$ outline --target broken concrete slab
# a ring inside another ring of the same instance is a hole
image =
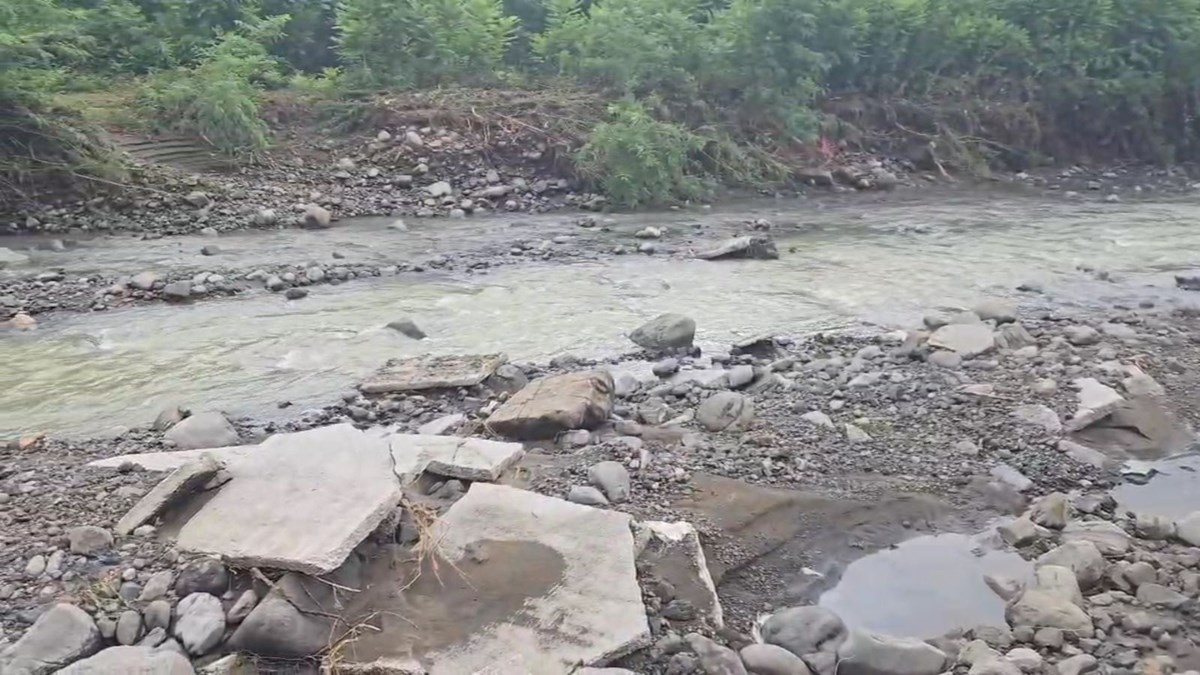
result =
[[[487,427],[498,434],[518,440],[539,440],[552,438],[560,432],[575,429],[595,429],[607,420],[612,409],[613,379],[607,371],[597,370],[550,376],[535,380],[519,391],[488,418]]]
[[[313,574],[327,573],[342,564],[349,552],[369,534],[400,501],[400,484],[392,468],[391,452],[387,440],[370,437],[347,423],[269,438],[259,448],[228,467],[234,479],[224,486],[181,526],[176,543],[181,550],[217,554],[233,565],[271,567]]]
[[[90,462],[86,466],[100,468],[117,469],[127,465],[154,472],[162,472],[175,471],[188,464],[197,462],[207,455],[211,457],[217,462],[228,467],[233,466],[248,456],[258,451],[259,445],[228,446],[230,447],[121,455]]]
[[[389,360],[381,369],[362,383],[359,388],[363,393],[372,394],[477,386],[494,373],[498,367],[507,362],[507,356],[501,353],[484,355],[460,355],[438,356],[426,355]]]
[[[201,489],[222,469],[222,465],[214,459],[211,454],[204,454],[196,461],[187,463],[174,471],[150,491],[122,517],[115,527],[117,534],[128,535],[137,527],[150,521],[171,505]]]
[[[414,634],[413,625],[375,607],[368,607],[383,625],[381,632],[363,632],[338,664],[352,671],[408,672],[400,668],[425,667],[431,675],[483,672],[558,675],[578,666],[602,666],[650,642],[650,632],[636,576],[631,518],[625,514],[588,507],[509,487],[477,482],[434,526],[431,538],[440,543],[439,554],[454,565],[443,564],[440,583],[428,572],[403,594],[413,605],[413,614],[403,616],[421,627]],[[421,612],[437,618],[443,634],[437,635]],[[392,582],[404,583],[403,575]]]
[[[1108,409],[1108,413],[1075,433],[1073,437],[1115,458],[1159,459],[1186,451],[1195,443],[1195,435],[1189,426],[1165,407],[1159,399],[1149,396],[1119,401]]]
[[[638,551],[637,558],[639,563],[645,565],[648,573],[669,583],[676,590],[676,597],[687,601],[697,609],[700,617],[707,617],[716,628],[723,627],[723,612],[696,527],[687,522],[644,521],[635,525],[635,539]]]
[[[427,471],[449,477],[474,481],[495,481],[508,468],[521,459],[525,453],[522,444],[461,437],[402,434],[394,434],[389,440],[397,477],[406,484],[416,479],[422,472]]]

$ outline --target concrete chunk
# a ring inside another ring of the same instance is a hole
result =
[[[396,673],[395,664],[413,665],[414,658],[433,675],[485,672],[548,675],[569,672],[576,666],[602,666],[646,644],[651,639],[636,575],[631,519],[628,515],[584,506],[509,487],[477,482],[436,524],[431,537],[440,543],[440,555],[477,571],[470,579],[476,596],[487,600],[476,609],[483,616],[510,601],[509,608],[453,643],[415,652],[387,633],[364,636],[343,664],[351,671],[385,667]],[[550,573],[550,578],[537,590],[526,589],[519,597],[508,598],[511,589],[482,586],[480,578],[526,580]],[[425,602],[455,602],[437,591]],[[472,568],[481,552],[492,555]],[[398,621],[396,630],[412,630]],[[434,609],[438,616],[453,609]]]
[[[507,362],[507,357],[503,354],[483,355],[421,356],[396,359],[388,362],[383,368],[360,385],[360,391],[370,394],[477,386],[494,373],[499,366]]]
[[[174,471],[149,492],[122,517],[115,529],[118,534],[127,535],[139,526],[148,522],[173,503],[202,488],[223,467],[210,455],[202,455],[199,460],[187,463]]]
[[[313,574],[325,573],[337,568],[347,556],[383,519],[400,500],[400,486],[393,469],[389,443],[343,424],[269,438],[256,450],[229,467],[234,478],[181,527],[177,543],[181,550],[218,554],[233,565],[271,567]]]
[[[650,573],[671,584],[675,589],[678,597],[688,601],[703,615],[710,618],[715,627],[723,627],[723,612],[696,528],[691,523],[683,522],[648,521],[639,524],[638,533],[639,545],[638,561],[646,565]]]
[[[404,483],[409,483],[425,471],[449,477],[475,481],[495,481],[503,471],[519,460],[525,454],[522,444],[493,441],[483,439],[425,435],[398,434],[391,437],[390,446],[397,475]]]
[[[1067,426],[1067,431],[1075,431],[1085,428],[1110,414],[1126,400],[1113,389],[1093,378],[1080,378],[1074,381],[1079,390],[1078,395],[1079,407]]]

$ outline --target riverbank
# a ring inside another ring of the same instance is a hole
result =
[[[1086,601],[1033,589],[1007,603],[992,593],[966,557],[949,568],[974,581],[959,596],[913,595],[907,590],[954,579],[928,560],[915,568],[902,566],[869,591],[877,615],[947,616],[970,604],[975,625],[950,625],[930,635],[925,621],[906,624],[927,646],[884,638],[879,653],[941,653],[932,675],[957,659],[964,671],[975,662],[1023,663],[1028,648],[1061,672],[1090,656],[1105,669],[1144,668],[1151,662],[1192,669],[1190,606],[1197,592],[1183,515],[1146,513],[1128,490],[1117,505],[1097,498],[1121,482],[1128,458],[1152,459],[1189,447],[1187,429],[1200,420],[1190,403],[1200,391],[1195,317],[1157,308],[1114,309],[1090,316],[1073,309],[1019,311],[1009,303],[992,301],[963,314],[932,313],[920,328],[902,334],[816,335],[805,339],[767,338],[662,357],[643,350],[602,362],[578,357],[498,369],[479,386],[369,394],[348,391],[338,402],[277,421],[233,418],[233,427],[198,423],[209,411],[191,410],[196,423],[184,424],[178,411],[165,410],[156,426],[84,442],[29,437],[4,449],[2,514],[6,522],[0,619],[10,643],[55,603],[79,603],[98,627],[101,644],[150,642],[162,651],[193,643],[177,601],[196,591],[224,599],[228,635],[270,588],[250,570],[215,568],[176,546],[169,526],[113,536],[114,525],[163,475],[124,464],[121,470],[84,465],[110,456],[171,451],[177,444],[252,443],[343,423],[394,432],[500,438],[527,433],[498,425],[503,405],[528,381],[606,370],[612,382],[588,396],[608,414],[531,426],[522,457],[498,475],[501,484],[629,514],[638,521],[685,520],[697,526],[721,608],[721,619],[677,577],[638,576],[653,643],[620,662],[637,673],[718,672],[707,644],[683,635],[699,631],[736,650],[750,644],[760,614],[819,602],[849,623],[836,634],[879,629],[871,612],[856,611],[854,561],[923,534],[985,532],[1032,507],[1032,511],[978,541],[985,551],[1015,549],[1033,559],[1062,542],[1067,546],[1051,558],[1070,567]],[[424,506],[444,515],[477,486],[442,476],[409,487]],[[402,517],[360,549],[366,560],[412,540],[413,522]],[[688,319],[676,316],[634,335],[653,350],[687,331]],[[784,646],[822,673],[817,648],[810,653],[777,634],[782,615],[759,629],[768,642]],[[1026,607],[1038,597],[1042,609],[1065,601],[1072,626]],[[500,557],[474,571],[474,587],[486,596],[485,579],[508,564]],[[228,647],[193,647],[186,647],[198,667],[215,661]],[[406,372],[444,373],[449,364],[416,359]],[[1012,568],[1018,581],[1033,587],[1031,566]],[[1122,423],[1106,424],[1118,409],[1131,411]],[[337,658],[357,659],[351,646]],[[1195,494],[1183,492],[1181,511]]]

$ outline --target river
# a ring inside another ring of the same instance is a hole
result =
[[[911,325],[932,309],[971,305],[984,296],[1017,296],[1028,306],[1052,297],[1056,306],[1111,307],[1116,303],[1193,303],[1193,296],[1173,288],[1172,273],[1196,267],[1200,248],[1200,202],[1178,200],[1106,204],[1004,194],[973,194],[871,202],[759,201],[713,209],[631,214],[612,218],[613,237],[634,244],[630,233],[648,224],[668,227],[667,247],[678,234],[759,217],[774,222],[781,260],[708,262],[662,256],[607,256],[570,264],[533,262],[503,266],[485,275],[390,278],[314,287],[308,299],[290,302],[264,291],[182,307],[159,304],[98,313],[44,315],[36,332],[0,332],[0,438],[36,431],[80,436],[147,422],[167,403],[269,416],[284,399],[304,406],[328,400],[392,357],[408,354],[503,351],[516,360],[544,359],[558,354],[597,355],[630,349],[624,335],[641,321],[666,310],[695,316],[703,341],[720,342],[766,332],[793,334],[863,325],[894,327]],[[328,261],[336,250],[350,263],[412,260],[458,247],[466,237],[511,237],[517,223],[511,216],[463,221],[410,221],[409,232],[391,232],[379,218],[348,222],[328,231],[246,232],[219,238],[221,265],[246,268],[276,262]],[[197,265],[195,250],[212,239],[179,237],[150,241],[116,238],[96,239],[64,252],[32,251],[36,264],[68,271],[122,273]],[[571,226],[568,215],[523,218],[519,226],[548,236]],[[409,316],[431,337],[416,343],[386,328],[387,322]],[[1014,288],[1025,281],[1043,285],[1047,295],[1019,293]],[[1103,280],[1079,267],[1105,270],[1113,279]]]

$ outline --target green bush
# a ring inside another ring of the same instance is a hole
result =
[[[704,146],[704,140],[681,126],[653,119],[640,104],[627,102],[613,105],[610,110],[613,120],[596,125],[587,142],[575,155],[575,163],[580,173],[618,205],[629,207],[699,198],[708,192],[708,178],[693,158]]]
[[[337,11],[337,26],[340,32],[339,50],[348,67],[361,70],[369,80],[385,85],[402,86],[428,86],[452,82],[483,83],[494,80],[516,28],[517,19],[505,15],[500,0],[343,0]]]
[[[258,115],[262,86],[278,83],[280,78],[276,61],[267,51],[267,45],[277,38],[288,17],[284,15],[240,26],[238,30],[224,35],[214,43],[199,50],[199,63],[190,68],[169,71],[149,81],[141,96],[141,106],[148,116],[163,127],[200,136],[225,154],[253,158],[266,148],[269,140],[267,126]]]

